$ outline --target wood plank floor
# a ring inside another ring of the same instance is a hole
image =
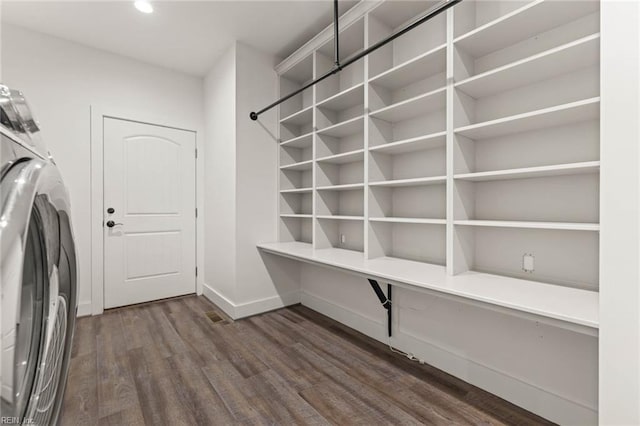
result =
[[[78,319],[70,371],[61,421],[62,425],[228,425],[360,424],[499,425],[534,425],[550,423],[509,403],[429,366],[419,364],[389,351],[388,347],[300,305],[233,322],[203,297],[190,296],[155,303],[112,310],[100,316]],[[215,322],[205,314],[214,310],[224,320]]]

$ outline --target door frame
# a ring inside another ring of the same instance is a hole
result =
[[[90,113],[91,189],[91,307],[79,307],[78,315],[98,315],[104,312],[104,234],[103,226],[104,198],[104,134],[103,130],[104,120],[109,118],[135,122],[190,132],[194,133],[196,140],[196,147],[198,154],[194,159],[195,163],[196,207],[198,211],[195,224],[196,228],[195,248],[196,252],[196,267],[198,271],[195,290],[197,295],[202,295],[204,280],[203,274],[204,252],[204,234],[197,231],[204,229],[204,202],[203,185],[204,181],[203,152],[201,133],[179,123],[161,124],[164,120],[159,117],[140,116],[139,112],[107,109],[92,104]]]

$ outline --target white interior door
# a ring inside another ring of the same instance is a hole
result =
[[[171,297],[195,292],[196,284],[195,207],[195,133],[176,129],[104,117],[104,278],[104,306],[109,308]]]

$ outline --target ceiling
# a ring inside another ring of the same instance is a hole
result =
[[[285,58],[321,30],[333,22],[333,8],[331,0],[294,0],[284,1],[254,0],[216,1],[153,1],[154,13],[146,15],[136,10],[131,1],[21,1],[1,0],[1,18],[3,23],[9,23],[103,50],[137,59],[145,62],[195,75],[205,75],[217,58],[236,39],[267,53]],[[339,0],[341,14],[356,4],[356,0]]]

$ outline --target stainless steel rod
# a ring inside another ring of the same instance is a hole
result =
[[[409,23],[393,34],[358,53],[355,54],[346,59],[342,64],[337,64],[328,72],[297,90],[281,98],[257,112],[251,112],[249,117],[253,120],[257,120],[258,116],[263,113],[282,103],[305,90],[317,84],[330,76],[339,72],[343,69],[404,34],[459,3],[464,0],[444,0],[425,13],[424,15]],[[338,39],[337,28],[337,14],[334,25],[334,31],[336,31],[336,40]],[[336,50],[336,59],[338,57]],[[338,46],[336,41],[336,47]]]

